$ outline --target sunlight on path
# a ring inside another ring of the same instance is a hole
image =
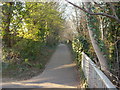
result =
[[[3,83],[3,88],[7,87],[8,88],[22,88],[20,87],[27,88],[77,88],[77,86],[79,83],[77,75],[77,71],[75,67],[76,65],[73,63],[72,62],[71,54],[68,47],[66,45],[62,44],[59,44],[55,52],[46,66],[45,70],[39,75],[28,80],[15,82]]]

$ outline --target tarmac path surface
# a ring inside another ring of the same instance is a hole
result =
[[[6,83],[2,83],[2,88],[77,88],[77,86],[79,83],[76,67],[76,65],[77,64],[73,63],[70,51],[66,44],[61,44],[59,45],[58,46],[56,50],[52,56],[50,60],[47,64],[45,70],[39,75],[28,80],[22,81],[18,81]]]

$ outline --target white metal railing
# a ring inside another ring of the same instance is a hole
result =
[[[83,52],[82,53],[82,64],[81,62],[82,66],[82,69],[87,80],[88,86],[90,88],[107,88],[111,89],[111,88],[116,90],[116,88],[112,83],[107,77],[96,65],[97,64],[93,64],[95,63]]]

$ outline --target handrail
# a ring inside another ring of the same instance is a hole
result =
[[[111,88],[116,90],[116,88],[112,83],[107,77],[96,65],[83,51],[82,53],[82,60],[81,65],[82,63],[82,69],[86,78],[88,83],[88,87],[91,88],[109,88],[110,89]]]

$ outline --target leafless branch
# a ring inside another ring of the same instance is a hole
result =
[[[71,2],[67,1],[69,0],[64,0],[66,1],[70,4],[73,5],[73,6],[78,8],[83,11],[90,14],[91,15],[100,15],[108,17],[114,19],[119,23],[120,23],[120,19],[113,15],[111,15],[104,13],[95,13],[88,11],[87,10],[80,7],[76,5]]]

